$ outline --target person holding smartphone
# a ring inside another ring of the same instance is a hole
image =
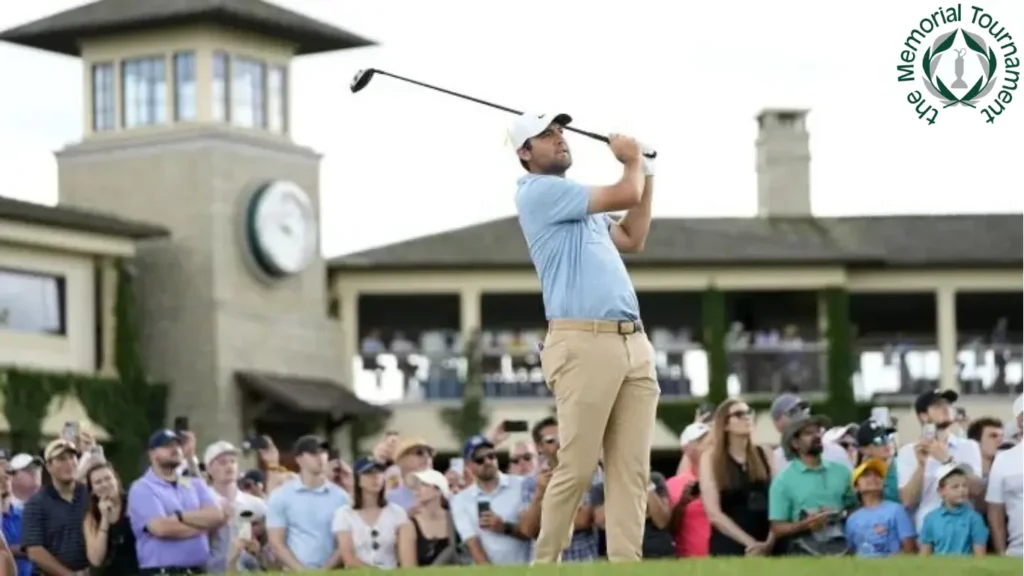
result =
[[[951,390],[930,390],[918,396],[914,405],[915,412],[922,425],[922,435],[920,441],[901,447],[896,458],[899,492],[902,503],[909,510],[914,509],[915,529],[920,532],[926,515],[941,505],[937,473],[943,465],[963,465],[968,472],[966,477],[970,495],[973,499],[983,493],[983,484],[979,475],[982,469],[982,458],[980,446],[975,441],[952,434],[950,430],[954,423],[953,404],[958,400],[958,394]]]

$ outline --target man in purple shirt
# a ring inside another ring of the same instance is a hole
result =
[[[177,471],[183,460],[183,444],[194,442],[192,435],[180,435],[169,429],[156,431],[149,439],[150,470],[132,484],[128,498],[128,513],[135,536],[138,559],[142,574],[198,574],[204,572],[210,555],[208,533],[224,524],[231,511],[222,509],[201,479],[180,477]]]

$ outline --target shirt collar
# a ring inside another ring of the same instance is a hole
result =
[[[477,482],[473,484],[472,489],[474,490],[476,495],[485,494],[494,494],[509,486],[510,480],[508,475],[498,472],[498,483],[494,491],[490,493],[484,492],[479,483]]]
[[[968,507],[968,503],[962,503],[955,506],[949,507],[943,504],[942,507],[942,515],[947,516],[958,516],[964,514]]]
[[[791,466],[794,466],[798,472],[802,473],[809,472],[814,473],[819,472],[824,470],[825,466],[825,460],[823,459],[820,461],[818,466],[814,468],[809,467],[804,463],[802,459],[797,458],[791,461]]]

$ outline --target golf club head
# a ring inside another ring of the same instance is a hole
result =
[[[360,91],[368,85],[372,79],[376,70],[372,68],[359,70],[354,76],[351,82],[350,87],[352,93],[356,93]]]

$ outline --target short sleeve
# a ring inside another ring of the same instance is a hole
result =
[[[907,445],[900,449],[897,455],[897,486],[901,489],[907,486],[917,469],[918,464],[914,452],[913,445]]]
[[[989,539],[989,530],[981,516],[978,512],[971,510],[971,541],[974,546],[987,546]]]
[[[903,506],[894,503],[893,507],[896,517],[895,519],[897,535],[900,542],[916,536],[914,524],[906,510]]]
[[[535,477],[528,477],[523,480],[521,491],[521,505],[523,508],[528,507],[531,503],[536,490],[536,481]]]
[[[517,208],[521,219],[533,226],[544,225],[584,219],[587,215],[590,193],[589,187],[567,179],[554,176],[535,176],[521,185],[516,197]]]
[[[193,486],[197,491],[198,500],[201,508],[220,506],[212,490],[202,479],[196,478],[191,480]]]
[[[164,517],[181,510],[166,511],[161,502],[156,496],[151,488],[138,480],[130,488],[128,498],[128,513],[131,525],[136,538],[141,537],[149,523],[155,519]]]
[[[1003,452],[997,454],[991,467],[985,497],[985,501],[993,504],[1005,504],[1003,485],[1007,472],[1005,464],[1008,460],[1004,456],[1007,452]]]
[[[919,536],[919,541],[921,544],[933,546],[935,545],[934,522],[934,511],[925,516]]]
[[[410,522],[410,516],[404,508],[395,504],[390,504],[388,508],[391,508],[395,526],[398,527]]]
[[[604,484],[600,482],[595,484],[590,487],[589,492],[590,503],[592,507],[604,506]]]
[[[791,522],[793,517],[792,504],[786,492],[782,482],[776,480],[771,483],[769,490],[769,521],[776,522]]]
[[[983,468],[980,446],[976,441],[968,439],[962,447],[963,455],[963,461],[957,462],[966,465],[970,468],[971,473],[976,476],[981,476]]]
[[[272,493],[268,499],[267,508],[266,525],[268,529],[281,528],[286,528],[287,522],[287,502],[286,493],[280,488]]]
[[[40,502],[35,498],[30,498],[25,504],[22,513],[22,540],[21,544],[25,548],[36,546],[43,546],[45,538],[45,520]]]
[[[784,450],[780,447],[774,450],[772,454],[772,458],[774,469],[776,475],[780,474],[787,466],[788,462],[785,457]]]
[[[453,522],[459,537],[463,541],[467,541],[477,536],[478,521],[474,507],[475,501],[460,495],[453,499],[452,513],[453,517]]]
[[[352,531],[351,515],[352,511],[350,507],[346,506],[342,506],[335,511],[332,522],[332,533],[344,532],[348,532]]]

